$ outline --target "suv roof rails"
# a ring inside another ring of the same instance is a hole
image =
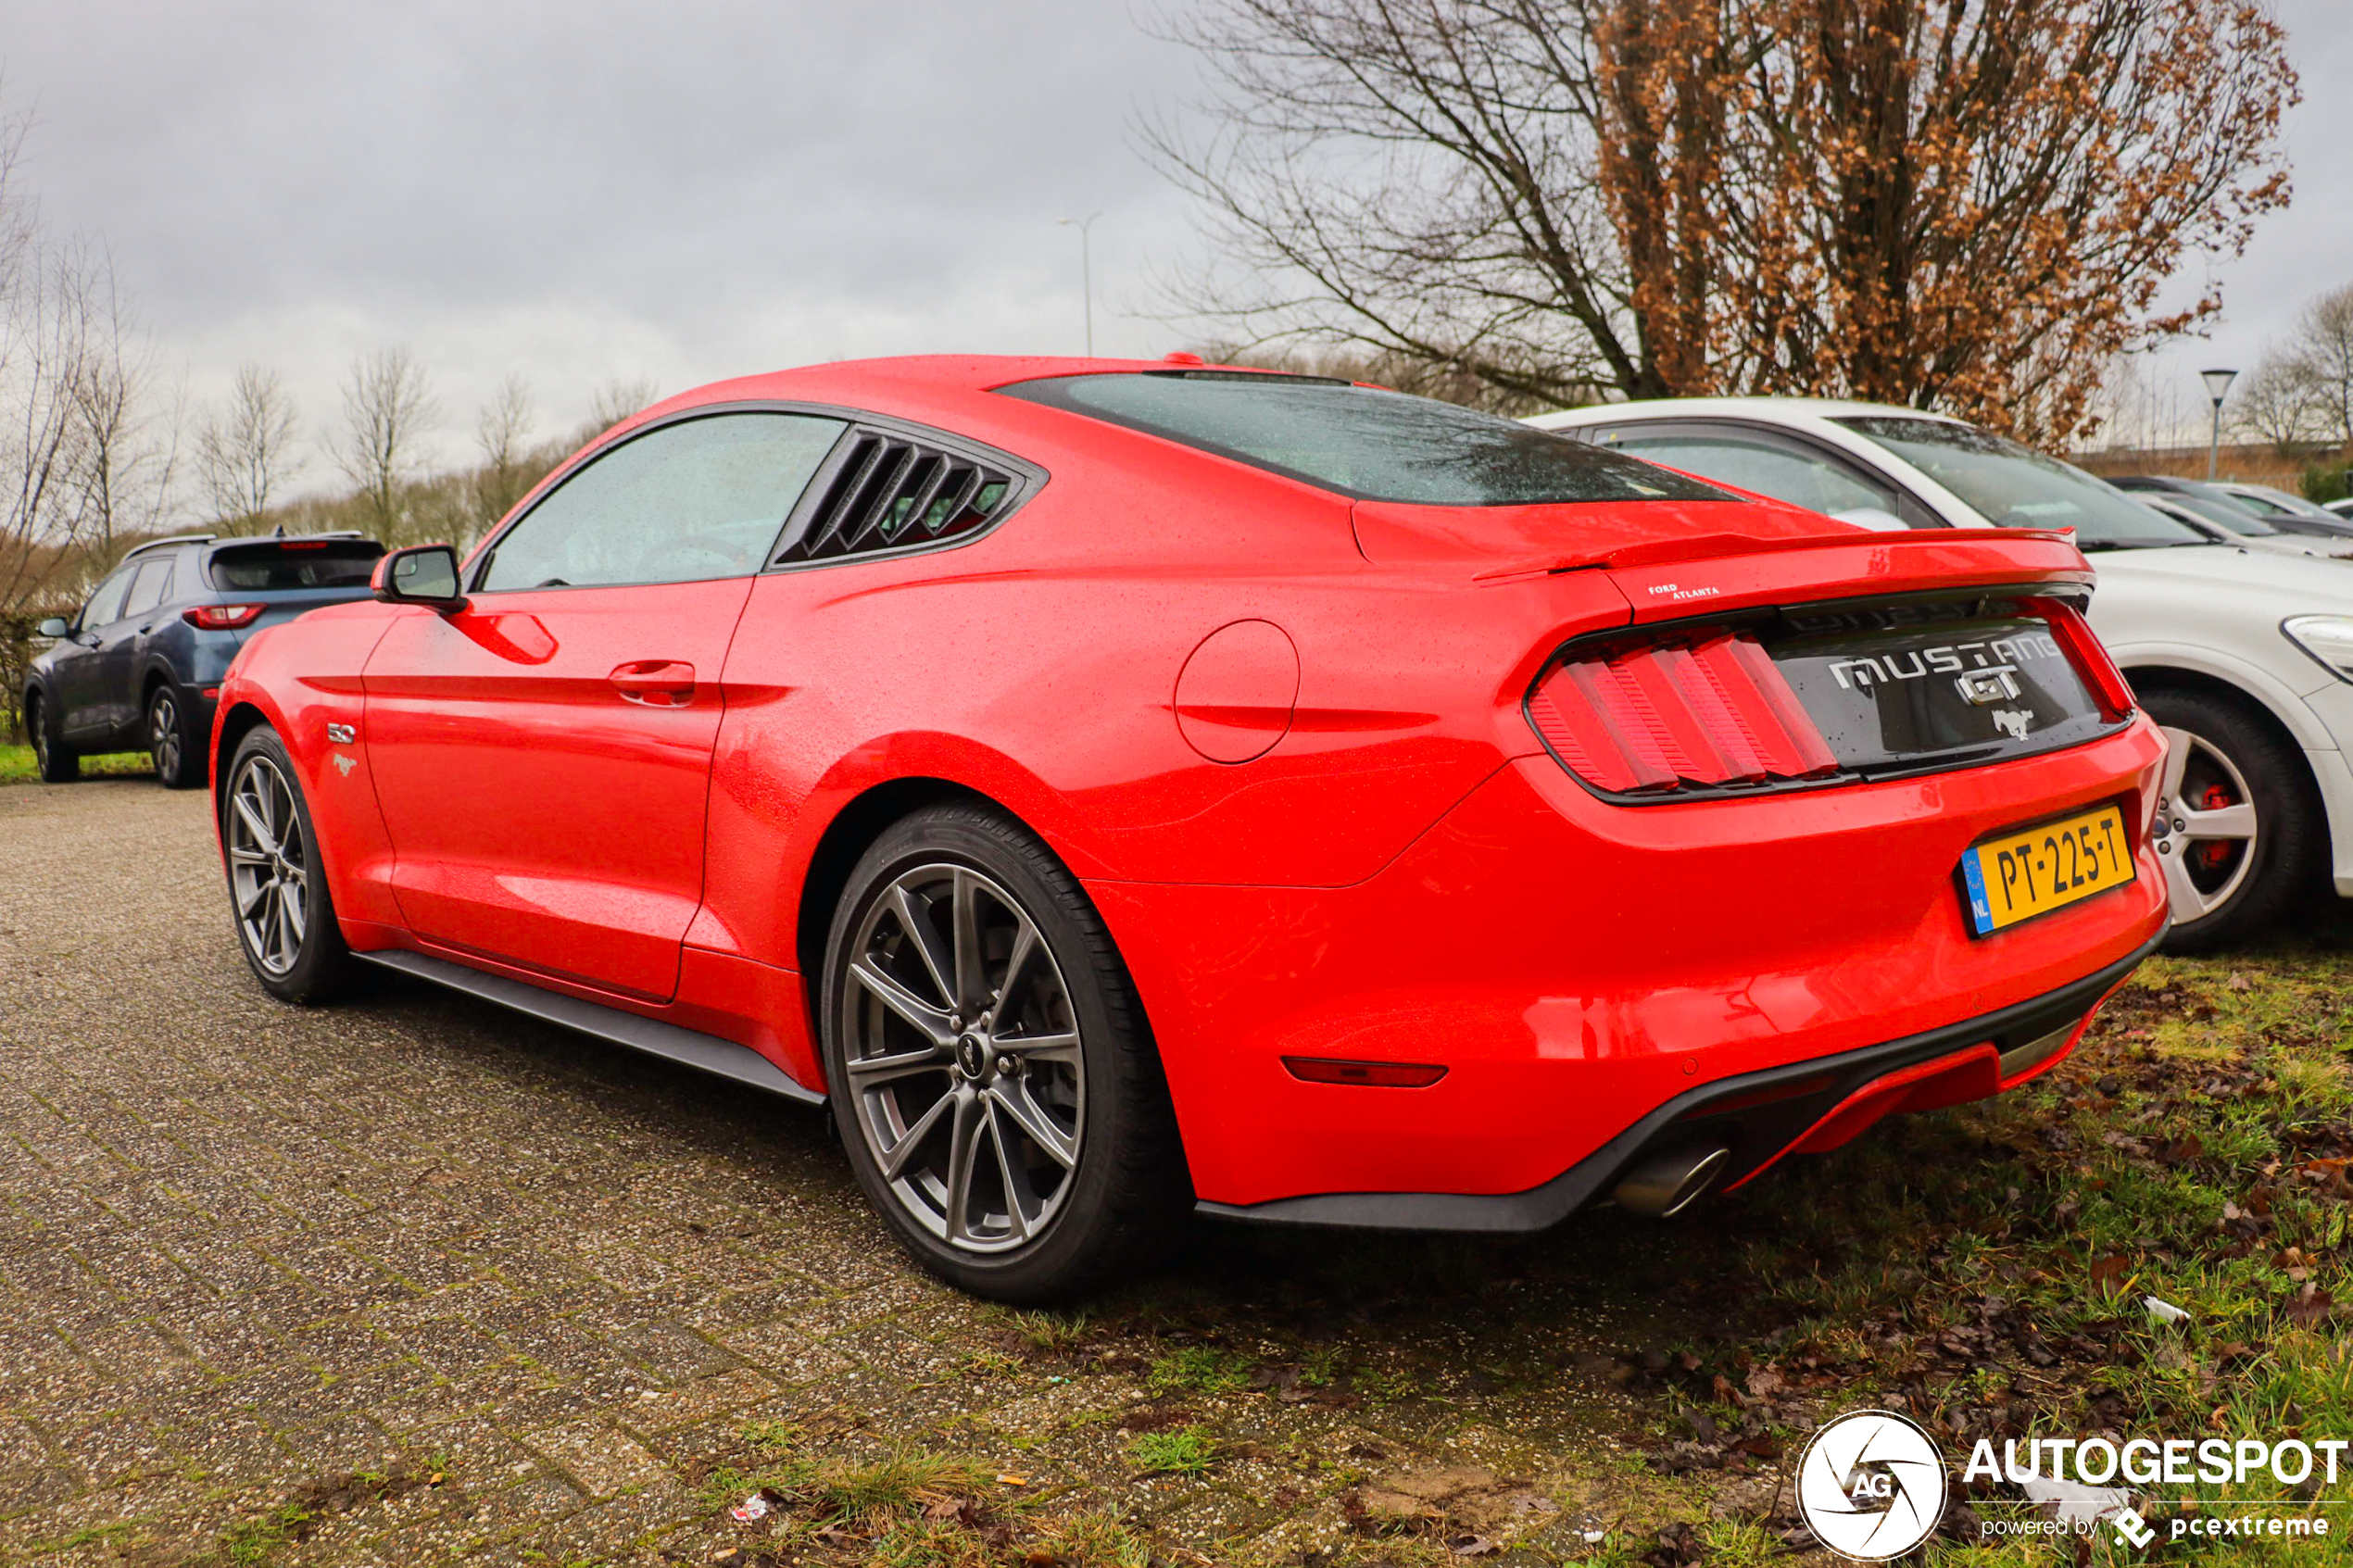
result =
[[[125,552],[122,558],[126,560],[145,552],[177,545],[208,543],[213,541],[218,535],[207,533],[170,536],[143,543]]]

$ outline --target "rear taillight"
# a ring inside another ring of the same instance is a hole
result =
[[[1534,728],[1565,766],[1587,783],[1610,793],[1664,793],[1688,786],[1717,786],[1824,777],[1838,771],[1839,763],[1821,734],[1762,646],[1748,634],[1718,633],[1611,650],[1564,661],[1541,679],[1528,704]]]
[[[2108,720],[2121,720],[2136,711],[2136,700],[2123,674],[2079,610],[2065,601],[2055,599],[2029,600],[2033,609],[2045,618],[2053,635],[2089,686]]]
[[[240,628],[249,624],[262,614],[267,606],[257,603],[199,606],[184,610],[181,618],[189,624],[201,630],[220,630]]]

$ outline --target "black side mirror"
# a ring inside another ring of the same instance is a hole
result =
[[[386,603],[421,605],[446,615],[464,610],[470,602],[459,589],[459,560],[453,548],[445,543],[396,549],[381,558],[371,572],[371,586],[374,597]]]
[[[34,635],[46,639],[63,638],[70,634],[71,625],[63,618],[52,617],[44,620],[36,625]]]

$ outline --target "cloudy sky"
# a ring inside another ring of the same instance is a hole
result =
[[[102,238],[164,355],[198,399],[217,392],[243,359],[278,367],[313,430],[334,416],[341,371],[357,353],[404,345],[425,365],[446,410],[445,450],[459,457],[477,407],[510,370],[526,376],[547,432],[581,420],[599,386],[643,377],[670,391],[730,374],[829,358],[942,349],[1077,351],[1083,333],[1077,234],[1055,220],[1093,213],[1097,345],[1103,352],[1158,354],[1192,339],[1183,325],[1152,319],[1150,273],[1193,244],[1187,204],[1134,154],[1130,126],[1192,91],[1192,59],[1138,25],[1148,1],[686,0],[659,7],[588,0],[404,0],[404,4],[0,0],[0,93],[37,117],[25,171],[55,224]],[[2212,359],[2247,364],[2312,293],[2353,277],[2353,97],[2332,89],[2353,76],[2353,10],[2339,0],[2280,0],[2309,94],[2289,130],[2298,197],[2222,275],[2230,316],[2214,337],[2152,365],[2150,383],[2166,387]]]

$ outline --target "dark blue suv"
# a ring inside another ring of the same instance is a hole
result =
[[[82,755],[147,749],[164,785],[193,788],[208,783],[208,746],[220,681],[245,638],[254,631],[321,606],[369,597],[369,575],[384,546],[356,533],[221,538],[208,535],[168,538],[141,545],[95,589],[72,621],[52,618],[37,633],[57,642],[31,664],[22,709],[43,781],[66,782],[77,777]]]

